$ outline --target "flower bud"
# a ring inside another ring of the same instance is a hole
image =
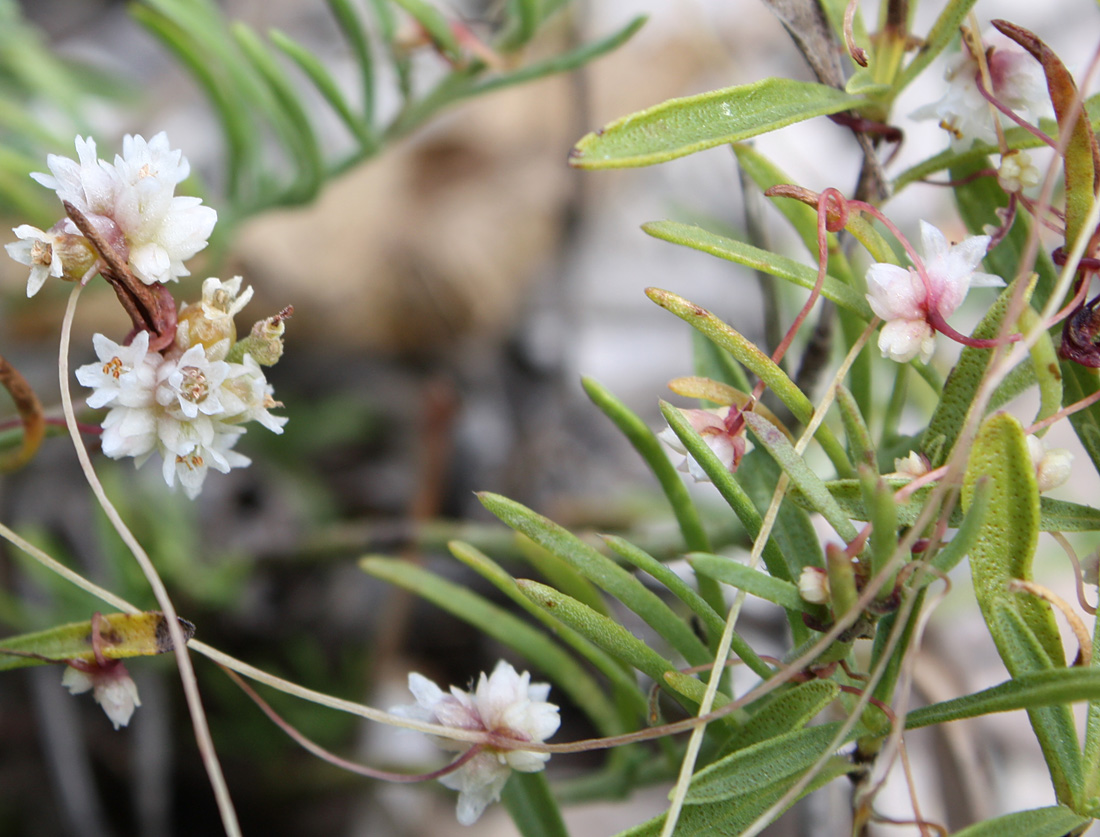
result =
[[[803,600],[813,604],[827,604],[830,599],[830,589],[828,576],[825,570],[815,567],[808,566],[803,568],[798,583],[799,594]]]

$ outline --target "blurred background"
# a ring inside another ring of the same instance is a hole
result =
[[[35,150],[70,156],[74,133],[93,134],[104,158],[119,150],[122,134],[164,132],[192,163],[193,178],[179,190],[218,208],[224,229],[176,290],[179,299],[197,300],[202,277],[242,275],[257,291],[238,328],[293,304],[283,360],[268,373],[289,422],[281,438],[255,429],[239,447],[254,465],[210,478],[194,503],[165,489],[158,468],[94,460],[110,491],[203,641],[310,688],[385,708],[411,700],[404,682],[409,670],[461,687],[507,652],[455,618],[360,571],[355,560],[368,553],[400,556],[495,596],[445,551],[451,537],[470,541],[522,576],[523,545],[481,508],[474,491],[504,493],[575,531],[624,532],[658,556],[680,551],[675,524],[642,463],[579,388],[581,374],[598,379],[657,428],[666,381],[693,371],[689,329],[645,299],[646,286],[667,287],[710,309],[757,342],[766,342],[758,280],[741,268],[646,237],[639,224],[664,218],[699,221],[743,235],[752,196],[742,195],[733,154],[722,148],[645,170],[583,173],[567,167],[568,150],[584,132],[662,100],[775,75],[811,76],[777,20],[755,0],[586,0],[554,16],[527,48],[526,61],[606,36],[640,13],[651,19],[625,46],[577,71],[458,103],[363,163],[327,182],[316,199],[297,206],[233,204],[221,129],[195,78],[118,1],[0,0],[0,102],[0,147],[18,118],[41,128]],[[220,832],[171,659],[143,659],[129,665],[144,702],[127,729],[116,734],[91,700],[69,698],[54,666],[0,676],[0,835],[192,835]],[[214,735],[246,834],[313,835],[513,834],[499,805],[470,830],[453,822],[454,794],[437,787],[385,786],[338,771],[297,748],[215,666],[195,660]],[[0,519],[88,577],[143,606],[156,606],[129,555],[103,520],[83,482],[66,435],[53,435],[32,463],[0,484]],[[1022,715],[912,738],[926,816],[958,826],[991,813],[1050,803],[1048,783]],[[55,347],[67,289],[54,283],[27,301],[23,266],[0,259],[0,346],[36,389],[51,416],[60,416]],[[931,702],[1001,681],[1003,672],[974,608],[950,600],[932,626],[918,672],[917,700]],[[305,733],[345,756],[406,770],[430,769],[440,758],[428,742],[276,695],[266,697]],[[220,9],[261,33],[278,27],[314,52],[343,86],[356,84],[354,59],[323,0],[228,0]],[[0,631],[9,634],[88,617],[95,604],[7,549],[0,561]],[[860,160],[850,133],[824,119],[761,138],[759,145],[805,187],[851,190]],[[1045,4],[992,3],[991,13],[1040,30],[1073,67],[1083,62],[1094,27],[1050,29],[1048,21],[1072,19],[1080,2],[1053,0]],[[565,812],[577,837],[613,833],[662,811],[667,783],[619,801],[587,801]],[[82,299],[73,342],[73,364],[90,361],[93,331],[119,338],[129,326],[108,286],[97,282]],[[834,834],[847,830],[845,785],[796,809],[773,833]],[[27,221],[46,228],[59,216],[51,194],[26,180],[26,198],[8,207],[3,230]],[[347,130],[320,99],[308,103],[326,160],[354,150]],[[918,203],[888,206],[901,227],[951,215],[947,195],[925,186]],[[768,608],[749,608],[742,624],[756,647],[782,649],[784,623]],[[910,123],[896,170],[946,145],[938,128]],[[554,759],[550,777],[580,800],[584,783],[567,783],[600,766],[601,755]],[[476,32],[491,34],[502,3],[473,1],[447,6]],[[900,114],[939,96],[937,67],[901,102]],[[376,107],[383,117],[399,109],[398,78],[381,76]],[[705,486],[698,492],[710,528],[721,537],[726,522]],[[591,734],[567,704],[560,741]],[[422,49],[414,66],[429,77],[445,71],[439,55]],[[906,794],[887,790],[880,807],[906,816]],[[48,101],[36,84],[48,78],[72,96]],[[917,32],[936,11],[920,9]]]

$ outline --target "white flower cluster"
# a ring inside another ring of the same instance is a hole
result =
[[[46,159],[51,174],[37,173],[31,176],[81,212],[97,232],[127,255],[129,267],[137,278],[149,285],[171,281],[190,274],[183,263],[205,247],[217,218],[215,210],[201,204],[200,198],[174,195],[176,185],[187,177],[191,168],[180,150],[172,150],[163,131],[147,142],[140,136],[125,136],[122,151],[112,164],[97,158],[94,140],[76,137],[78,161],[52,154]],[[32,268],[26,293],[33,297],[49,276],[80,280],[96,259],[72,220],[64,218],[46,232],[26,224],[14,229],[19,241],[5,246],[11,258]]]
[[[409,674],[409,687],[417,703],[393,708],[390,712],[409,718],[463,730],[481,730],[514,740],[541,743],[556,732],[560,723],[558,707],[547,702],[550,686],[546,683],[530,683],[530,673],[518,674],[510,664],[500,660],[489,677],[482,673],[473,693],[452,686],[449,693],[443,691],[432,681],[415,672]],[[550,754],[511,749],[497,749],[487,746],[458,769],[441,777],[439,782],[458,792],[457,817],[462,825],[473,825],[490,802],[498,800],[511,771],[538,772],[545,767]],[[453,751],[466,750],[470,745],[466,742],[439,739],[440,746]]]
[[[95,391],[86,400],[91,408],[110,407],[103,424],[101,448],[109,458],[134,457],[138,467],[155,451],[163,458],[163,476],[170,487],[178,481],[190,498],[197,496],[210,467],[222,473],[250,464],[250,459],[232,450],[249,421],[256,421],[273,432],[281,433],[287,418],[271,415],[270,408],[277,406],[260,365],[247,352],[237,361],[230,360],[234,334],[231,316],[251,295],[251,288],[240,294],[241,276],[224,282],[212,277],[204,282],[202,304],[184,307],[180,318],[190,326],[178,329],[175,343],[163,354],[149,349],[149,332],[140,332],[127,347],[97,333],[92,340],[99,361],[76,369],[77,381]]]

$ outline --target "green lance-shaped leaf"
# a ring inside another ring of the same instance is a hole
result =
[[[242,23],[235,23],[232,28],[233,35],[242,51],[271,91],[272,106],[267,109],[266,114],[299,167],[299,172],[288,196],[292,200],[306,202],[318,192],[324,176],[324,168],[319,145],[310,119],[298,93],[282,68],[253,31]]]
[[[714,837],[718,835],[738,835],[780,800],[801,777],[796,773],[764,787],[752,794],[699,805],[686,805],[682,810],[674,832],[677,837]],[[835,757],[828,760],[812,780],[787,807],[839,777],[862,769],[845,758]],[[664,825],[666,814],[662,815],[620,833],[617,837],[658,837]]]
[[[838,385],[836,392],[836,403],[840,412],[851,459],[854,463],[874,466],[877,461],[877,454],[873,438],[867,425],[860,407],[851,391],[843,385]]]
[[[369,132],[373,130],[374,118],[374,59],[370,40],[360,19],[358,10],[351,0],[326,0],[330,10],[337,21],[342,35],[348,40],[359,66],[359,73],[362,90],[362,119]]]
[[[814,117],[836,113],[866,104],[865,99],[825,85],[777,78],[770,78],[750,84],[667,101],[643,111],[621,118],[582,138],[571,153],[570,163],[578,168],[595,169],[643,166],[662,162],[719,145],[736,142]]]
[[[933,467],[946,461],[964,424],[972,402],[980,386],[994,349],[969,347],[963,348],[958,361],[945,382],[941,398],[922,438],[921,450],[931,458]],[[974,338],[991,339],[998,336],[1018,285],[1014,281],[1000,295],[973,332]],[[1025,298],[1030,297],[1032,286],[1026,289]]]
[[[412,592],[462,620],[514,650],[535,665],[576,703],[590,713],[598,727],[612,728],[618,725],[616,713],[607,698],[605,690],[567,653],[552,639],[544,633],[464,586],[448,581],[421,567],[402,560],[370,556],[360,559],[359,567],[370,575]]]
[[[1040,516],[1039,531],[1083,532],[1100,530],[1100,509],[1044,496],[1039,501]],[[864,505],[858,480],[835,480],[827,483],[830,492],[847,515],[853,519],[865,521],[869,518]],[[906,502],[897,505],[898,523],[903,526],[913,525],[932,489],[930,485],[917,490]],[[885,481],[891,490],[895,491],[910,481],[906,478],[886,477]],[[955,507],[949,519],[949,526],[959,526],[965,517],[962,509]],[[809,503],[797,490],[789,492],[789,498],[800,505],[809,508]]]
[[[569,627],[564,625],[521,593],[514,578],[498,564],[471,545],[453,540],[448,545],[449,550],[461,562],[480,574],[511,600],[556,633],[557,637],[589,662],[611,682],[616,697],[638,717],[644,717],[647,711],[647,698],[638,686],[630,669]],[[593,704],[586,704],[585,709],[603,735],[617,734],[626,730],[624,722],[616,718],[610,705],[602,701]]]
[[[674,512],[688,550],[710,550],[709,540],[704,530],[697,510],[679,473],[671,463],[660,442],[647,424],[601,384],[590,378],[583,377],[582,385],[587,395],[614,423],[643,458],[658,481]]]
[[[17,668],[76,660],[90,663],[95,661],[92,620],[64,625],[37,632],[0,638],[0,671]],[[101,616],[100,639],[100,650],[105,658],[114,659],[161,654],[174,649],[166,618],[159,612],[144,612],[135,614],[117,613]],[[180,618],[179,623],[186,640],[194,636],[195,626]]]
[[[687,623],[681,619],[654,593],[628,572],[565,529],[522,505],[496,494],[480,493],[479,498],[485,507],[505,523],[569,563],[607,593],[615,597],[637,614],[692,665],[703,665],[712,661],[709,652]]]
[[[906,718],[906,729],[915,729],[990,714],[1066,704],[1100,699],[1100,670],[1092,668],[1061,668],[1024,674],[984,690],[910,711]]]
[[[704,252],[780,278],[806,289],[813,289],[817,279],[817,270],[782,256],[727,237],[710,232],[698,226],[672,221],[660,221],[643,224],[643,231],[656,238]],[[828,274],[822,285],[822,296],[867,321],[871,319],[872,314],[864,296],[850,285]]]
[[[897,508],[893,498],[893,493],[874,469],[869,466],[865,466],[861,469],[860,476],[865,506],[870,512],[869,516],[872,526],[870,538],[870,550],[872,577],[877,578],[886,567],[897,547]],[[894,589],[894,581],[892,577],[882,585],[877,598],[881,600],[890,596]]]
[[[1074,79],[1057,55],[1033,33],[1024,28],[1002,20],[997,20],[992,23],[1000,32],[1013,40],[1030,53],[1043,67],[1051,100],[1059,123],[1059,135],[1070,137],[1064,155],[1065,211],[1066,244],[1069,249],[1081,235],[1092,236],[1094,231],[1083,226],[1091,209],[1100,174],[1100,152],[1087,115],[1079,111],[1073,114],[1079,94]]]
[[[820,610],[802,599],[793,583],[777,578],[754,569],[725,556],[702,554],[690,554],[687,559],[697,573],[703,574],[793,611],[819,614]]]
[[[832,680],[816,679],[794,685],[785,691],[765,697],[758,702],[764,705],[756,709],[756,703],[750,704],[751,716],[731,737],[723,749],[731,752],[761,742],[773,739],[792,730],[801,729],[838,697],[842,691]]]
[[[812,470],[783,433],[777,427],[762,416],[750,411],[743,413],[743,418],[759,443],[775,460],[791,480],[792,484],[800,490],[816,511],[820,513],[846,543],[852,542],[858,536],[855,528],[832,497],[822,479]]]
[[[1031,580],[1031,565],[1038,539],[1040,513],[1039,495],[1035,473],[1023,429],[1015,418],[1002,412],[984,420],[970,453],[961,496],[963,511],[968,510],[978,482],[988,478],[992,497],[982,530],[971,550],[970,561],[976,598],[1005,666],[1013,676],[1064,665],[1061,640],[1050,605],[1037,597],[1009,592],[1008,585],[1013,579]],[[1060,802],[1072,803],[1081,786],[1082,770],[1074,720],[1067,707],[1048,707],[1028,712],[1045,757]]]
[[[694,775],[684,803],[694,805],[710,803],[749,796],[784,778],[798,774],[813,764],[829,747],[841,726],[841,722],[831,722],[823,725],[788,732],[741,749],[707,766]]]
[[[502,801],[522,837],[569,837],[559,806],[554,798],[544,771],[529,773],[511,771],[501,795]]]
[[[669,689],[664,676],[668,672],[678,670],[673,663],[659,654],[616,621],[601,615],[586,606],[550,587],[527,579],[517,579],[517,585],[522,593],[535,603],[612,655],[626,662],[649,677],[679,699],[688,711],[696,710],[706,688],[705,684],[697,680],[698,692],[685,699],[679,697],[684,693]],[[720,696],[720,702],[729,702],[729,695]]]
[[[645,290],[651,300],[686,321],[762,379],[775,394],[791,411],[799,422],[809,423],[815,409],[809,399],[786,374],[783,370],[766,355],[752,342],[710,312],[671,292],[655,288]],[[824,422],[818,429],[815,437],[841,477],[854,476],[854,470],[842,446]]]
[[[516,545],[521,556],[529,564],[551,585],[604,615],[610,615],[611,611],[609,604],[599,589],[582,573],[570,563],[529,538],[519,533],[513,533]]]
[[[954,837],[1065,837],[1072,834],[1078,834],[1091,820],[1063,806],[1053,806],[1044,808],[1015,812],[978,823],[954,833]]]
[[[900,92],[918,75],[949,45],[958,32],[960,26],[976,0],[949,0],[940,13],[917,53],[896,78],[894,86],[896,91]]]
[[[372,148],[376,141],[370,134],[368,126],[353,110],[324,64],[318,60],[314,53],[281,31],[273,30],[268,33],[272,43],[291,59],[309,78],[322,96],[329,104],[362,146]]]

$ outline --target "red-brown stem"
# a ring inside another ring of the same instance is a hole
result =
[[[843,33],[846,46],[853,60],[862,67],[868,67],[868,60],[866,51],[854,43],[854,19],[858,4],[858,0],[849,0],[845,12],[843,20]]]
[[[474,744],[454,761],[442,768],[428,773],[411,775],[391,772],[369,767],[343,758],[320,746],[304,735],[280,716],[255,690],[238,675],[228,668],[221,666],[223,670],[259,707],[271,721],[302,747],[319,758],[335,766],[353,773],[367,777],[395,783],[413,783],[437,779],[456,770],[468,762],[484,748],[484,744]]]
[[[18,423],[22,423],[24,429],[20,448],[5,453],[0,459],[0,472],[9,472],[23,466],[34,457],[45,435],[45,419],[42,406],[36,394],[21,373],[4,358],[0,355],[0,383],[8,392],[19,414]]]
[[[1005,105],[985,88],[980,72],[975,75],[975,83],[982,96],[999,111],[1008,117],[1019,126],[1026,130],[1042,142],[1052,148],[1057,148],[1057,143],[1047,134],[1020,117],[1010,108]]]

